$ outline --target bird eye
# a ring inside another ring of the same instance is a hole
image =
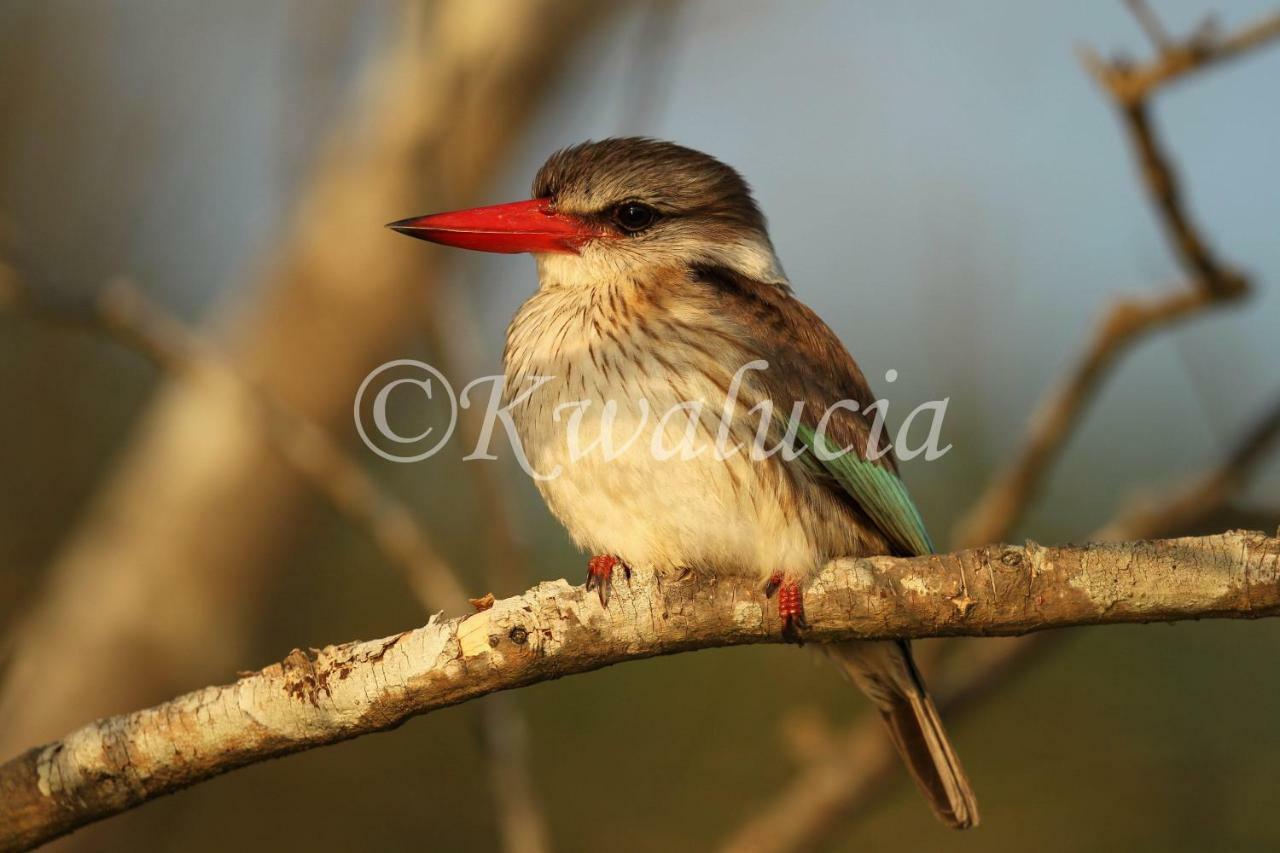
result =
[[[636,202],[624,202],[614,207],[612,211],[612,218],[619,228],[628,233],[636,233],[650,226],[658,217],[658,212],[649,206]]]

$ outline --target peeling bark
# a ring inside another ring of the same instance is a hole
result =
[[[0,849],[25,849],[162,795],[250,763],[395,727],[410,717],[500,691],[635,659],[711,647],[780,641],[781,621],[752,580],[694,575],[681,580],[639,574],[616,588],[608,610],[593,595],[562,580],[546,583],[464,618],[431,621],[423,627],[385,638],[290,653],[284,660],[227,685],[204,688],[155,707],[94,722],[55,742],[28,751],[0,767]],[[1166,621],[1212,617],[1253,618],[1280,614],[1280,539],[1239,531],[1206,537],[1058,547],[1000,546],[907,559],[882,557],[836,561],[814,579],[805,596],[812,642],[857,638],[1009,635],[1076,625]]]

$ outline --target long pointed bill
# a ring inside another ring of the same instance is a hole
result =
[[[436,243],[473,250],[502,253],[539,252],[577,253],[586,242],[605,233],[599,227],[579,218],[557,212],[545,198],[411,218],[391,223],[387,226],[406,235]]]

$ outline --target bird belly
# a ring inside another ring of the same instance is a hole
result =
[[[731,419],[727,428],[721,428],[725,392],[708,378],[686,374],[676,377],[664,374],[656,364],[630,366],[614,361],[607,375],[579,364],[539,390],[550,398],[535,402],[517,423],[522,445],[546,502],[577,543],[594,553],[615,555],[633,567],[661,571],[680,568],[766,577],[780,570],[802,577],[826,561],[826,551],[812,535],[809,501],[801,493],[804,481],[784,473],[781,460],[752,460],[750,449],[757,424]],[[726,452],[735,445],[746,445],[735,453]]]

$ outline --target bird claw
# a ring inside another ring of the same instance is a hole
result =
[[[809,627],[804,611],[803,596],[799,583],[787,580],[783,573],[777,571],[769,578],[764,587],[764,594],[768,599],[777,593],[779,601],[779,616],[783,619],[782,637],[787,641],[800,645],[804,644],[803,634]]]
[[[613,570],[619,566],[624,570],[625,579],[629,582],[631,578],[631,567],[613,555],[599,555],[591,558],[588,562],[587,579],[585,585],[587,591],[596,590],[602,607],[607,607],[611,595]]]
[[[804,646],[804,632],[808,630],[809,624],[804,614],[800,614],[784,616],[783,628],[781,634],[784,640],[799,646]]]

